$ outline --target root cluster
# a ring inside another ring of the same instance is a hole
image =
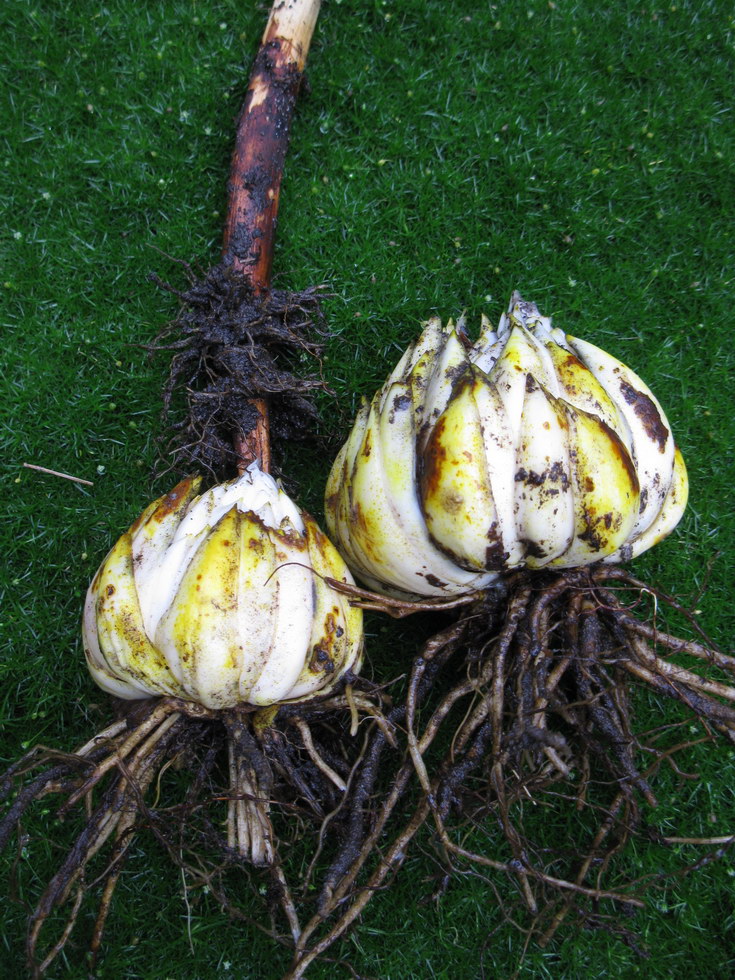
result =
[[[305,376],[303,358],[318,360],[324,328],[317,287],[295,293],[274,289],[258,296],[247,277],[224,263],[213,268],[199,280],[187,266],[191,285],[183,292],[154,277],[158,285],[179,297],[182,307],[176,319],[169,323],[149,350],[174,352],[163,395],[165,420],[170,416],[174,395],[183,394],[186,410],[175,414],[182,419],[170,426],[168,452],[176,469],[187,472],[204,469],[218,479],[239,462],[232,440],[245,439],[258,423],[258,411],[252,402],[264,398],[268,399],[271,432],[277,443],[281,440],[303,440],[314,427],[317,413],[310,398],[315,390],[326,390],[326,385],[317,375]]]
[[[645,811],[657,803],[652,779],[663,764],[685,777],[677,761],[694,743],[735,737],[735,660],[707,643],[678,638],[637,615],[637,610],[669,606],[688,618],[695,633],[698,623],[673,599],[657,592],[619,567],[598,567],[540,576],[521,573],[463,609],[456,620],[429,641],[413,663],[405,699],[386,716],[400,737],[400,755],[393,754],[380,732],[376,732],[354,780],[361,793],[351,799],[353,833],[362,845],[338,856],[326,878],[318,916],[302,932],[289,980],[303,976],[312,962],[355,922],[373,896],[390,883],[422,828],[430,831],[442,881],[457,873],[507,876],[530,914],[527,935],[546,945],[573,909],[576,922],[610,930],[636,949],[636,937],[618,918],[619,911],[643,906],[644,889],[654,882],[637,881],[610,890],[603,884],[614,859],[636,835],[664,844],[693,844],[704,848],[691,869],[723,856],[735,841],[735,835],[707,838],[663,837],[645,828]],[[534,838],[527,815],[536,803],[553,809],[555,813],[590,811],[594,828],[586,844],[569,829],[554,848]],[[636,728],[630,697],[636,683],[680,704],[679,716],[643,733]],[[386,751],[394,766],[389,786],[378,793],[378,760],[386,769]],[[392,602],[386,610],[398,616],[414,611],[413,605]],[[368,821],[363,804],[372,796],[376,801]],[[488,878],[489,900],[497,901],[497,890]],[[410,793],[416,776],[422,792]],[[693,720],[701,734],[690,735]],[[363,604],[379,605],[374,596]]]
[[[234,871],[245,875],[245,893],[260,896],[256,882],[266,881],[266,908],[259,908],[274,918],[273,936],[281,939],[285,924],[292,944],[300,934],[294,887],[283,871],[282,852],[301,833],[316,839],[328,823],[337,816],[362,750],[365,736],[357,731],[360,719],[382,718],[379,695],[350,677],[342,692],[304,704],[283,704],[279,709],[211,711],[197,704],[172,697],[119,705],[126,713],[71,754],[40,746],[34,747],[0,776],[0,803],[5,808],[0,823],[0,850],[17,834],[22,841],[22,820],[33,803],[52,796],[61,801],[57,813],[59,819],[81,821],[81,829],[30,915],[26,951],[30,975],[41,976],[68,943],[87,894],[97,895],[97,914],[89,945],[91,972],[100,951],[111,902],[133,838],[141,828],[153,833],[176,865],[184,869],[192,887],[205,886],[235,918],[258,918],[255,905],[246,912],[228,884]],[[66,920],[57,935],[45,942],[40,933],[54,911],[63,907]],[[161,786],[168,769],[187,770],[183,791]]]
[[[438,836],[447,856],[492,867],[501,863],[484,854],[472,854],[459,845],[448,826],[494,816],[509,856],[502,868],[514,874],[530,912],[547,922],[541,940],[546,943],[576,900],[580,898],[639,904],[636,894],[607,893],[600,884],[613,855],[622,850],[641,823],[641,805],[657,806],[650,779],[663,764],[677,767],[677,756],[694,743],[690,737],[672,743],[671,734],[689,729],[689,721],[698,720],[702,738],[712,739],[716,732],[735,742],[735,689],[712,674],[735,675],[735,660],[704,644],[681,640],[636,617],[631,607],[654,595],[646,585],[617,567],[555,575],[537,584],[521,576],[512,584],[500,633],[489,632],[481,605],[455,627],[466,630],[468,676],[447,695],[419,738],[413,712],[408,715],[410,749],[430,804]],[[544,853],[525,832],[523,803],[553,791],[559,807],[566,798],[575,809],[593,808],[601,818],[586,855],[576,841],[564,840],[560,849],[574,855],[567,880],[547,868],[560,865],[559,854]],[[685,722],[668,722],[645,734],[637,730],[631,707],[631,678],[685,707]],[[439,717],[450,705],[466,712],[453,734],[451,748],[430,780],[421,749],[438,726]],[[686,655],[706,672],[671,661],[671,654]],[[659,594],[654,598],[683,610],[672,600]],[[412,680],[413,687],[424,668],[417,664]],[[722,840],[700,841],[720,847]]]
[[[53,794],[61,799],[61,816],[82,812],[82,829],[31,915],[27,953],[33,974],[39,976],[67,943],[92,878],[87,869],[97,860],[95,891],[101,898],[91,942],[92,960],[99,952],[112,896],[134,833],[141,827],[153,832],[194,885],[205,885],[234,918],[256,920],[264,878],[273,939],[294,952],[287,980],[298,980],[359,919],[369,902],[389,886],[418,837],[438,861],[440,881],[467,872],[488,882],[489,901],[498,901],[497,875],[511,882],[529,914],[526,935],[547,944],[573,910],[575,922],[612,931],[635,948],[637,940],[619,912],[643,906],[647,880],[606,886],[607,875],[631,839],[700,846],[693,868],[725,854],[735,837],[670,838],[647,828],[646,814],[656,805],[655,775],[665,765],[686,779],[679,761],[697,741],[735,742],[735,660],[705,641],[681,639],[659,627],[655,612],[668,606],[687,618],[686,610],[618,567],[598,567],[546,575],[518,573],[499,588],[448,609],[451,619],[415,657],[401,696],[393,699],[351,677],[341,691],[310,703],[280,706],[277,714],[239,710],[217,713],[174,698],[143,703],[71,755],[36,747],[2,776],[0,793],[7,806],[0,827],[0,848],[9,841],[32,802]],[[638,685],[679,706],[649,731],[641,731],[633,716],[630,693]],[[573,816],[586,813],[587,842],[578,831],[563,829],[553,847],[538,837],[528,813],[542,805],[565,828],[581,825]],[[289,881],[283,857],[294,837],[301,836],[308,870]],[[188,772],[180,799],[159,798],[164,773],[174,763]],[[42,955],[41,929],[55,908],[65,907],[67,924]],[[387,602],[393,616],[415,612],[416,603]],[[251,901],[245,906],[232,887],[234,870]],[[353,599],[373,608],[381,600],[352,589]]]

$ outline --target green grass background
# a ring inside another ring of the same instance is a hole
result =
[[[638,371],[662,400],[690,468],[691,504],[678,532],[635,565],[638,572],[692,602],[709,574],[707,592],[697,603],[702,623],[726,647],[733,631],[733,250],[735,129],[732,114],[734,16],[728,2],[477,2],[473,0],[325,0],[309,61],[310,95],[299,104],[283,189],[275,267],[280,285],[297,288],[326,281],[335,295],[326,303],[331,330],[325,370],[336,397],[322,402],[326,428],[347,425],[361,396],[372,393],[429,314],[497,317],[516,286],[562,326],[611,351]],[[83,669],[78,627],[83,591],[111,542],[166,483],[151,480],[165,360],[149,361],[141,348],[176,311],[175,301],[146,282],[149,271],[183,284],[180,259],[206,265],[218,259],[233,122],[268,10],[263,4],[168,0],[158,3],[6,0],[0,12],[2,131],[0,137],[2,384],[0,422],[3,521],[0,630],[0,752],[6,761],[37,740],[70,750],[104,722],[108,709]],[[392,893],[378,897],[339,953],[362,975],[382,978],[569,977],[732,977],[735,973],[732,861],[725,861],[653,891],[648,909],[629,922],[653,956],[647,962],[604,933],[569,929],[548,949],[523,951],[523,934],[499,920],[492,891],[476,879],[456,882],[439,905],[418,902],[431,889],[428,834]],[[116,896],[100,976],[134,978],[277,978],[287,962],[253,929],[232,924],[214,903],[200,898],[188,919],[181,880],[149,840],[141,838]],[[649,819],[669,832],[727,834],[733,827],[734,752],[707,747],[690,759],[702,782],[664,779],[668,803]],[[21,855],[21,900],[29,899],[59,858],[52,806],[34,825],[38,836]],[[328,461],[298,446],[285,456],[303,503],[319,515]],[[1,901],[0,973],[22,972],[24,907]],[[398,637],[405,645],[411,632],[369,619],[374,670],[396,672]],[[696,857],[640,847],[621,870],[636,875]],[[71,979],[85,976],[82,936],[50,974]],[[91,489],[22,469],[24,460],[94,480]],[[671,709],[642,694],[638,709],[650,722]],[[0,889],[10,890],[7,855]]]

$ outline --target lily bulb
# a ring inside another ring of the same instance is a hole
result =
[[[496,332],[484,316],[480,337],[473,346],[460,325],[432,318],[369,405],[364,404],[332,468],[326,491],[327,527],[356,576],[376,591],[425,597],[458,594],[487,587],[504,572],[516,568],[569,568],[601,561],[627,561],[656,544],[676,526],[687,504],[687,473],[661,405],[640,377],[611,355],[552,326],[550,319],[515,292]]]
[[[173,694],[216,710],[242,704],[261,706],[306,698],[329,691],[348,670],[359,670],[363,644],[361,610],[350,607],[346,597],[326,584],[325,577],[353,584],[349,570],[331,543],[309,515],[301,511],[270,477],[253,464],[240,478],[214,487],[199,496],[200,478],[186,478],[168,494],[151,504],[109,552],[88,589],[83,620],[83,639],[88,668],[100,688],[122,699],[134,699]]]

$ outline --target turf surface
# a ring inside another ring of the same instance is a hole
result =
[[[509,3],[325,0],[309,61],[311,92],[299,105],[283,188],[275,269],[280,285],[297,288],[326,281],[334,295],[326,305],[332,334],[323,368],[336,395],[321,402],[325,433],[347,425],[361,396],[373,392],[428,314],[496,318],[514,287],[554,316],[557,324],[609,350],[640,372],[663,402],[690,469],[692,503],[678,531],[635,569],[696,605],[706,628],[725,646],[733,632],[733,329],[732,322],[735,129],[732,124],[733,22],[731,5],[721,2]],[[268,9],[231,2],[6,2],[0,11],[3,95],[0,188],[6,216],[0,236],[3,352],[0,425],[7,518],[2,529],[0,708],[3,759],[38,741],[70,749],[103,723],[108,709],[83,669],[77,622],[86,585],[113,539],[172,478],[152,478],[165,362],[147,359],[142,347],[175,312],[175,301],[146,281],[149,272],[183,283],[182,261],[207,266],[218,257],[233,122]],[[629,922],[649,960],[603,931],[566,930],[547,950],[527,949],[521,931],[499,921],[493,892],[479,879],[455,882],[439,904],[421,901],[433,888],[428,834],[393,891],[374,900],[359,930],[337,950],[360,975],[385,978],[564,977],[731,977],[735,968],[732,863],[727,860],[653,890],[648,910]],[[153,978],[278,977],[286,962],[255,929],[232,924],[206,895],[189,894],[153,843],[142,836],[116,896],[100,977]],[[650,821],[683,834],[732,832],[735,752],[722,746],[692,756],[699,784],[668,774],[667,803]],[[4,858],[0,961],[5,976],[22,970],[24,902],[56,865],[58,829],[51,804],[33,825],[32,845]],[[285,464],[303,503],[319,515],[327,464],[323,453],[295,446]],[[411,649],[411,631],[369,619],[373,670],[396,673],[394,649]],[[640,846],[618,873],[635,876],[697,858]],[[85,921],[52,976],[82,977]],[[24,469],[27,461],[94,481],[90,488]],[[662,707],[643,695],[640,716],[651,725]],[[538,819],[556,834],[553,811]],[[8,865],[18,857],[19,884]]]

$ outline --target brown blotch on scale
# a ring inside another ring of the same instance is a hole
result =
[[[464,497],[455,491],[450,490],[443,493],[440,498],[439,502],[442,510],[453,515],[457,515],[464,508]]]
[[[447,453],[446,449],[439,441],[446,427],[446,420],[443,416],[436,423],[420,461],[419,482],[422,500],[435,495],[437,491],[443,467],[446,463]]]
[[[350,508],[350,519],[353,524],[360,528],[362,532],[367,534],[369,529],[367,520],[359,502],[354,502]]]
[[[562,462],[557,460],[552,465],[549,471],[549,479],[555,482],[560,482],[562,490],[567,491],[569,484],[569,476],[567,471]]]
[[[370,429],[367,429],[364,439],[361,454],[365,458],[369,458],[371,454],[372,448],[371,442],[372,434]]]
[[[152,521],[160,522],[171,513],[179,508],[183,499],[188,496],[197,478],[191,477],[187,477],[181,481],[168,493],[160,500],[159,504],[151,518]]]
[[[622,396],[631,407],[643,426],[647,435],[653,442],[657,443],[660,453],[664,453],[670,433],[664,423],[660,413],[652,399],[646,394],[636,389],[627,382],[620,380],[620,389]]]
[[[508,552],[504,550],[497,522],[494,522],[490,527],[487,533],[488,544],[486,548],[485,557],[485,566],[486,570],[502,570],[509,556]]]
[[[395,416],[396,412],[400,412],[410,408],[412,404],[412,400],[410,396],[406,394],[398,395],[393,400],[390,413],[388,419],[389,424],[393,424],[395,420]]]
[[[529,539],[519,539],[519,542],[523,548],[525,555],[531,557],[538,559],[544,559],[547,555],[547,551],[542,547],[540,543]]]
[[[577,395],[580,389],[577,383],[580,372],[589,376],[590,372],[584,364],[577,356],[570,352],[566,352],[566,356],[560,359],[556,367],[561,379],[570,393]]]
[[[335,662],[331,659],[330,652],[321,645],[316,645],[313,649],[311,658],[308,665],[310,670],[315,673],[321,672],[326,673],[333,673],[336,668]]]

